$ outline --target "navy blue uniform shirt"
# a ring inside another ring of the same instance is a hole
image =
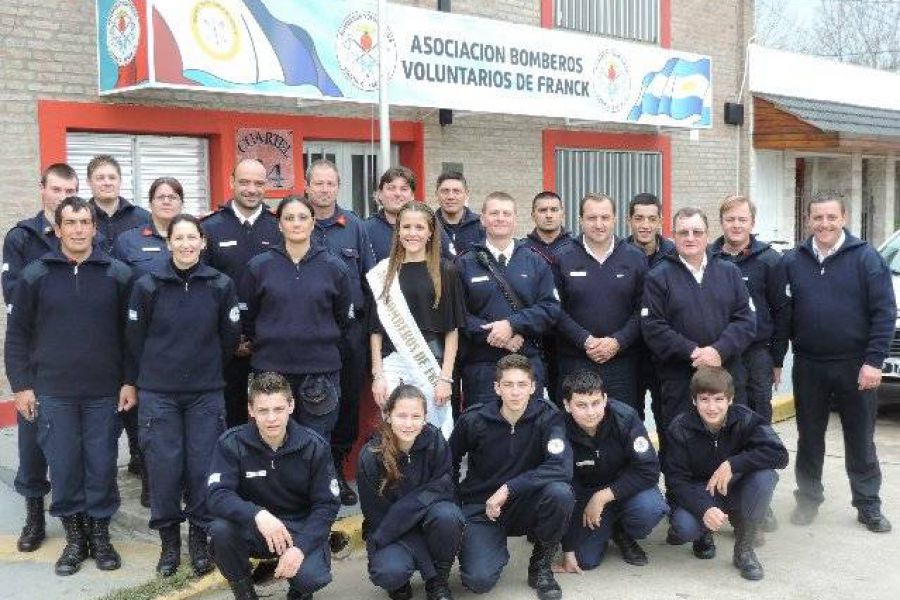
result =
[[[207,509],[211,516],[235,522],[252,531],[256,531],[255,515],[265,509],[284,523],[291,533],[293,542],[305,555],[327,543],[330,530],[340,508],[339,491],[329,444],[315,432],[288,418],[286,439],[278,449],[274,450],[264,442],[254,422],[230,429],[221,435],[213,452],[208,476]]]
[[[31,389],[38,395],[67,397],[78,396],[117,396],[123,383],[134,384],[134,364],[126,350],[125,335],[125,318],[132,272],[127,266],[95,247],[91,255],[80,264],[74,263],[59,252],[48,253],[25,268],[17,284],[12,304],[8,306],[8,319],[5,346],[5,359],[7,375],[14,392]]]
[[[790,334],[794,351],[797,355],[820,360],[849,359],[862,359],[868,365],[881,369],[895,331],[896,305],[890,271],[881,256],[871,245],[845,231],[846,237],[844,244],[821,264],[813,253],[811,236],[800,246],[788,252],[784,258],[785,274],[792,306],[792,320]]]
[[[756,319],[749,300],[749,294],[739,268],[733,264],[710,256],[700,285],[676,254],[666,257],[646,274],[641,313],[642,335],[647,345],[661,362],[661,372],[681,372],[692,364],[690,356],[695,348],[710,346],[716,349],[724,363],[741,355],[754,339],[756,328]]]
[[[147,273],[158,271],[166,266],[171,256],[166,241],[152,222],[147,225],[134,228],[120,234],[113,245],[111,255],[129,266],[137,278]]]
[[[338,345],[343,331],[354,317],[351,277],[345,264],[318,243],[313,243],[305,256],[296,264],[281,247],[271,249],[251,259],[238,286],[238,294],[245,311],[242,316],[244,334],[251,340],[253,349],[251,363],[254,369],[290,374],[327,373],[341,370],[341,359]]]
[[[650,443],[646,429],[636,411],[628,405],[611,398],[607,402],[604,416],[593,436],[584,431],[574,420],[570,414],[566,415],[567,436],[572,446],[574,465],[573,487],[578,502],[587,502],[598,491],[608,487],[617,501],[625,500],[642,491],[657,486],[661,468],[655,450]]]
[[[316,219],[314,237],[335,255],[342,259],[348,268],[351,280],[352,300],[355,310],[362,314],[368,304],[368,293],[364,275],[377,263],[364,222],[354,213],[336,206],[334,214],[329,219]]]
[[[514,311],[488,270],[478,262],[477,253],[482,252],[487,253],[487,259],[497,264],[485,245],[477,244],[468,252],[458,257],[456,263],[464,289],[467,314],[465,334],[468,342],[467,361],[472,362],[495,362],[508,353],[505,349],[494,348],[487,343],[487,332],[480,326],[499,320],[508,320],[514,332],[523,336],[526,340],[519,353],[534,357],[539,351],[533,340],[550,332],[559,318],[559,300],[550,266],[543,257],[520,241],[516,241],[512,255],[505,269],[505,277],[523,304],[523,308]]]
[[[59,250],[59,242],[54,233],[53,225],[46,220],[42,210],[35,217],[18,222],[6,235],[3,246],[2,271],[0,278],[5,303],[11,302],[13,297],[16,283],[23,269],[29,264],[49,252]]]
[[[385,471],[381,454],[375,450],[381,445],[381,435],[376,433],[359,452],[357,480],[361,509],[366,520],[367,542],[377,549],[394,542],[421,525],[423,519],[431,506],[440,501],[455,501],[455,487],[453,479],[451,453],[447,442],[440,431],[427,422],[409,452],[400,456],[397,465],[401,474],[400,480],[393,485],[385,487],[383,495],[379,490],[385,478]]]
[[[782,255],[769,244],[758,240],[751,234],[749,246],[735,256],[724,251],[724,237],[718,238],[710,247],[710,252],[713,256],[735,263],[740,269],[754,305],[757,320],[756,335],[752,344],[760,344],[769,348],[775,367],[782,367],[788,344],[786,335],[776,336],[776,331],[784,332],[790,319],[789,300],[787,296],[782,262]],[[776,327],[777,320],[782,322]]]
[[[137,387],[156,392],[186,393],[223,389],[225,385],[223,369],[237,347],[240,336],[240,316],[235,286],[231,279],[210,267],[201,264],[184,280],[175,270],[170,260],[165,262],[158,271],[142,275],[134,285],[129,303],[126,333],[130,349],[138,367]]]
[[[472,211],[468,207],[464,207],[462,216],[459,223],[453,224],[447,222],[441,210],[436,211],[437,218],[452,244],[455,255],[460,255],[470,250],[473,245],[478,244],[483,244],[485,240],[485,231],[480,219],[480,215]]]
[[[98,241],[105,252],[111,253],[118,236],[132,228],[148,225],[151,220],[151,215],[147,210],[130,202],[119,196],[117,207],[113,214],[109,215],[99,207],[93,198],[89,201],[95,210],[97,221]]]
[[[531,398],[524,413],[513,426],[501,414],[500,399],[470,407],[460,415],[449,441],[453,457],[455,477],[458,481],[461,460],[468,454],[466,478],[458,485],[461,504],[482,504],[506,483],[511,498],[536,492],[550,483],[561,482],[570,483],[572,476],[572,449],[567,439],[564,419],[555,405],[540,397]]]
[[[729,407],[723,427],[717,432],[712,432],[705,425],[694,407],[673,419],[666,432],[666,457],[665,463],[666,483],[677,504],[701,520],[707,510],[715,506],[714,498],[705,488],[712,475],[724,461],[728,459],[733,475],[731,486],[736,482],[736,478],[746,473],[767,469],[784,469],[788,463],[788,453],[780,439],[772,428],[762,417],[745,406],[733,404]]]
[[[563,228],[558,236],[552,242],[548,243],[544,242],[540,237],[535,227],[523,240],[526,245],[532,247],[546,258],[551,264],[555,263],[558,253],[565,250],[575,239],[571,234]]]
[[[640,338],[639,310],[647,267],[645,256],[641,251],[619,239],[612,240],[615,245],[609,257],[601,264],[587,252],[583,240],[578,239],[571,242],[558,253],[554,267],[561,306],[557,340],[559,351],[565,355],[584,356],[584,344],[590,335],[600,338],[609,337],[616,339],[620,346],[619,355],[630,350]]]
[[[375,214],[366,219],[364,223],[374,254],[376,263],[384,259],[389,257],[394,235],[395,226],[389,223],[386,219],[383,208]],[[441,256],[446,259],[452,259],[455,255],[450,238],[442,228],[440,231],[441,239]]]
[[[277,218],[265,207],[252,225],[245,225],[238,219],[230,202],[203,219],[202,223],[208,238],[204,259],[208,265],[227,275],[238,285],[251,258],[271,248],[282,244],[282,236],[278,226]]]

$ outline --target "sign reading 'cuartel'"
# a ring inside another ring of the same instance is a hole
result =
[[[389,102],[398,105],[571,118],[677,127],[700,128],[711,126],[712,87],[710,57],[613,39],[390,4],[382,49],[380,45],[376,3],[360,0],[156,0],[148,5],[154,14],[145,17],[149,32],[135,31],[135,36],[150,35],[154,52],[150,58],[139,52],[133,58],[121,50],[121,36],[109,34],[110,12],[129,13],[132,0],[97,0],[101,93],[145,87],[164,87],[372,103],[378,102],[379,59],[389,79]],[[134,69],[131,61],[153,61],[149,69]],[[134,80],[135,73],[150,73],[146,80]]]
[[[241,128],[236,130],[236,147],[238,160],[249,158],[261,161],[266,169],[269,187],[277,189],[292,189],[295,183],[294,174],[293,131],[288,129]]]

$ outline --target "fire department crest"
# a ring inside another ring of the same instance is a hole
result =
[[[109,11],[106,21],[106,45],[110,56],[118,66],[122,67],[132,62],[135,57],[141,33],[139,17],[132,0],[118,0]]]
[[[611,113],[618,112],[628,104],[631,93],[632,86],[630,70],[624,57],[614,50],[604,50],[599,54],[594,67],[591,84],[594,95],[605,110]]]
[[[345,18],[338,31],[336,41],[336,52],[339,64],[343,73],[352,84],[363,91],[372,91],[378,88],[379,78],[378,18],[376,14],[370,11],[353,11]],[[397,65],[397,50],[395,37],[388,26],[385,37],[385,67],[389,80],[392,76]]]

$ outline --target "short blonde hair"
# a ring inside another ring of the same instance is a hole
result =
[[[742,204],[746,204],[749,208],[752,220],[755,222],[757,214],[757,210],[756,206],[748,197],[735,194],[725,198],[719,209],[720,222],[724,218],[724,214]]]

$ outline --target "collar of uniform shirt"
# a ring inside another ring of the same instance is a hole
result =
[[[505,256],[507,260],[507,264],[511,260],[515,244],[514,240],[511,240],[508,246],[504,249],[499,249],[495,247],[488,241],[485,242],[485,246],[491,253],[496,261],[499,263],[499,258],[501,254]]]
[[[706,253],[703,253],[702,260],[699,269],[694,268],[691,264],[686,261],[680,254],[679,259],[686,267],[695,279],[698,284],[702,283],[702,279],[706,268],[708,263],[708,259]]]
[[[813,237],[812,246],[817,260],[821,263],[828,257],[835,253],[845,242],[846,238],[846,233],[842,230],[840,235],[834,246],[827,250],[821,250],[816,242],[815,237]]]
[[[582,236],[583,245],[588,255],[598,262],[602,266],[611,255],[615,247],[615,239],[610,237],[608,249],[601,255],[597,255],[591,248],[586,239]]]
[[[252,227],[255,223],[255,222],[259,217],[264,209],[263,202],[258,206],[256,211],[248,217],[245,217],[235,205],[233,201],[232,202],[231,207],[234,213],[241,224],[244,225],[248,222]]]

